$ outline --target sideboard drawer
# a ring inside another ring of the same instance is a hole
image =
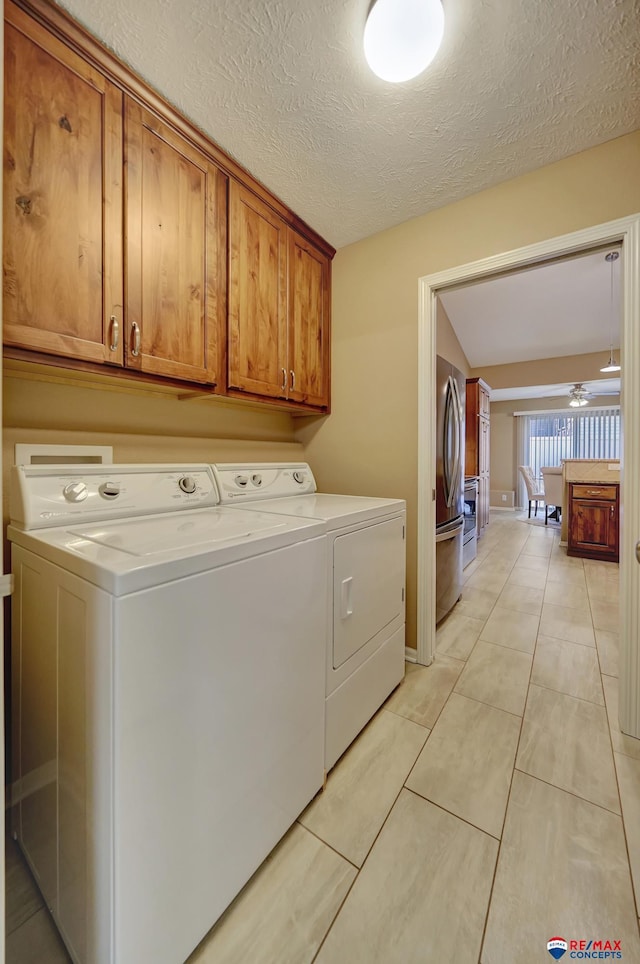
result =
[[[617,486],[613,485],[583,484],[577,484],[573,483],[572,487],[573,493],[573,497],[577,499],[588,499],[592,498],[597,499],[612,500],[616,500],[617,496]]]

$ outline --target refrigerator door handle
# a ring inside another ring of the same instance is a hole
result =
[[[447,382],[444,419],[444,437],[442,441],[443,449],[443,475],[445,500],[447,507],[451,508],[454,500],[456,488],[456,481],[458,469],[457,465],[459,442],[459,434],[455,398],[455,380],[449,375]],[[451,444],[453,439],[453,452]]]
[[[462,452],[461,439],[462,426],[461,409],[461,403],[456,380],[451,376],[451,384],[454,401],[455,425],[455,464],[456,462],[452,503],[460,494],[462,483],[462,461],[461,456]]]
[[[464,528],[464,517],[458,522],[456,522],[455,526],[436,533],[436,543],[438,543],[452,539],[461,533]]]

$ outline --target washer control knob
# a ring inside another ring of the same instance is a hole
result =
[[[293,478],[295,482],[299,484],[303,484],[305,480],[304,472],[298,470],[293,471]]]
[[[236,475],[235,480],[237,485],[243,488],[247,486],[249,480],[247,476],[243,475]]]
[[[251,480],[252,484],[258,487],[262,485],[262,476],[258,473],[256,473],[251,476]]]
[[[73,482],[66,485],[63,490],[63,496],[68,502],[77,503],[86,499],[88,495],[88,486],[83,482]]]
[[[120,486],[116,483],[110,482],[106,482],[99,486],[99,492],[102,497],[108,500],[111,499],[115,499],[120,493]]]
[[[197,484],[195,479],[191,476],[184,476],[179,479],[179,487],[184,493],[189,494],[193,494],[196,490]]]

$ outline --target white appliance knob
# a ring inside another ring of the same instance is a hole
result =
[[[184,492],[188,494],[193,494],[196,490],[196,480],[191,476],[184,476],[179,479],[179,488]]]
[[[106,499],[112,499],[117,497],[120,493],[120,487],[117,483],[106,482],[99,486],[99,491],[101,496]]]
[[[73,482],[66,485],[63,490],[63,496],[68,502],[77,503],[86,499],[88,495],[88,486],[83,482]]]
[[[262,476],[257,473],[252,475],[251,480],[254,485],[258,487],[262,485]]]
[[[293,473],[293,478],[296,483],[301,484],[305,481],[305,477],[303,472],[296,469]]]
[[[236,475],[235,480],[236,484],[241,487],[246,487],[249,481],[247,476],[241,475]]]

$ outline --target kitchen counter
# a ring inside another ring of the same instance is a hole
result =
[[[565,459],[563,463],[563,479],[564,493],[561,529],[561,544],[566,545],[568,538],[568,511],[569,499],[568,484],[574,482],[588,482],[604,484],[620,484],[620,460],[586,459]]]

